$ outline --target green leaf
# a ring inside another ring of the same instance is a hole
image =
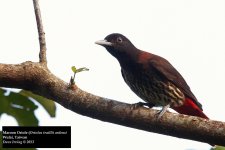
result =
[[[76,73],[84,71],[89,71],[89,69],[85,67],[83,67],[78,69],[77,68]]]
[[[19,93],[24,96],[33,98],[35,100],[40,104],[43,106],[43,107],[48,113],[51,117],[55,117],[56,107],[55,102],[53,101],[38,95],[32,93],[32,92],[24,90],[21,90]]]
[[[77,71],[76,67],[74,66],[71,67],[71,68],[74,73],[78,72]]]
[[[215,148],[211,148],[211,150],[225,150],[225,147],[221,146],[216,146]]]
[[[71,68],[74,73],[78,73],[84,71],[89,71],[89,69],[85,67],[80,68],[78,69],[74,66],[71,67]]]
[[[0,150],[1,150],[2,146],[2,131],[0,131]]]
[[[18,93],[12,92],[11,91],[8,95],[4,95],[5,92],[6,94],[6,90],[0,88],[0,114],[6,113],[7,114],[14,117],[17,121],[20,126],[37,126],[38,124],[38,120],[33,112],[39,107],[33,103],[29,98]]]

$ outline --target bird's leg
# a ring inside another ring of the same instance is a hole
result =
[[[155,105],[151,103],[140,102],[132,104],[132,109],[137,109],[135,108],[146,106],[150,108],[154,107]]]
[[[163,106],[163,108],[158,112],[157,113],[157,117],[159,120],[170,106],[171,104],[170,103],[165,106]]]

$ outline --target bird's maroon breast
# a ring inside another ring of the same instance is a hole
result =
[[[184,101],[185,97],[183,93],[173,84],[170,82],[165,80],[161,77],[157,75],[154,71],[148,70],[148,72],[144,72],[140,70],[128,70],[122,69],[121,71],[124,79],[127,84],[134,93],[142,99],[147,102],[149,102],[157,106],[164,106],[170,103],[171,105],[176,107],[182,105]]]

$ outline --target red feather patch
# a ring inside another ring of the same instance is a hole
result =
[[[193,116],[197,116],[202,118],[209,119],[202,111],[191,99],[187,98],[186,97],[184,104],[182,106],[178,107],[173,107],[173,109],[179,113]]]

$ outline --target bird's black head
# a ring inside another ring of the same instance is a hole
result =
[[[128,38],[127,38],[121,34],[117,33],[114,33],[107,36],[106,36],[104,40],[96,41],[95,43],[99,45],[104,46],[110,54],[111,54],[115,57],[120,61],[121,60],[130,59],[130,57],[132,57],[136,55],[137,50],[134,45],[130,42]]]

